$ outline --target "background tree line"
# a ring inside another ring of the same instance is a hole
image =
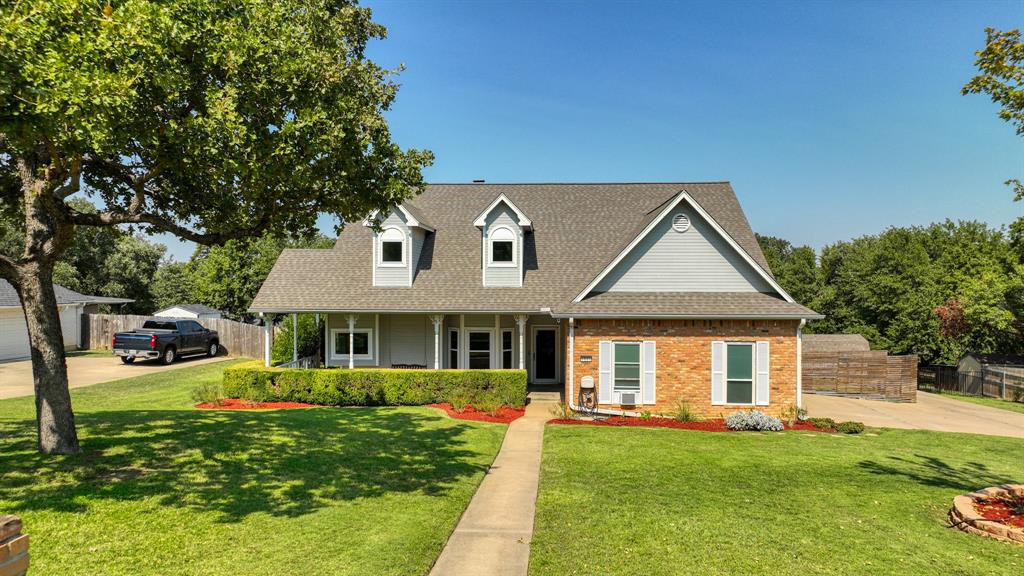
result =
[[[758,240],[777,279],[795,299],[827,317],[807,325],[808,333],[858,333],[868,339],[874,349],[885,349],[895,354],[917,353],[925,363],[954,363],[964,352],[1024,353],[1024,218],[1020,218],[1007,229],[997,229],[975,221],[947,221],[923,227],[892,227],[881,233],[826,245],[819,254],[808,246],[794,246],[785,239],[758,235]]]

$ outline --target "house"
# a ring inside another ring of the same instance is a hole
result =
[[[18,295],[13,286],[5,280],[0,280],[0,361],[26,358],[30,356],[30,344],[24,315]],[[134,302],[130,299],[85,295],[55,284],[54,289],[58,306],[65,349],[75,349],[82,346],[82,317],[87,308],[102,304],[115,305]]]
[[[804,321],[823,317],[794,301],[774,278],[729,182],[699,183],[575,184],[431,184],[415,199],[345,227],[333,249],[288,249],[280,256],[249,309],[265,315],[311,312],[325,314],[326,364],[345,367],[409,367],[526,370],[530,384],[564,387],[567,400],[575,405],[581,383],[594,383],[601,410],[670,411],[680,399],[706,415],[754,405],[773,414],[800,402],[800,336]]]
[[[970,352],[963,355],[958,361],[957,370],[962,373],[969,372],[979,373],[985,370],[991,370],[1024,376],[1024,356],[1011,354],[989,354]]]
[[[216,309],[200,304],[182,304],[162,309],[153,313],[153,316],[170,318],[203,320],[220,319],[222,316],[222,312]]]
[[[870,351],[870,344],[862,335],[858,334],[803,334],[802,350],[803,354],[814,353],[841,352],[865,352]]]

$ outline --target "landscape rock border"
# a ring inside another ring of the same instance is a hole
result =
[[[983,518],[976,508],[976,503],[981,500],[1000,498],[1013,495],[1024,496],[1024,484],[1005,484],[1000,486],[987,488],[970,493],[956,496],[953,501],[953,506],[949,513],[949,520],[952,526],[969,533],[1024,545],[1024,529],[1019,528]]]

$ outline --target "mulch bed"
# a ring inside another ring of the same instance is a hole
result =
[[[430,404],[431,407],[442,409],[452,418],[466,420],[508,424],[524,415],[526,408],[514,408],[503,406],[494,414],[474,409],[472,406],[467,406],[461,411],[457,411],[448,403],[442,403],[438,404]]]
[[[195,407],[199,409],[228,410],[276,409],[301,408],[316,408],[325,406],[295,402],[254,402],[238,399],[231,398],[222,400],[220,404],[208,403],[197,404]]]
[[[980,500],[975,503],[975,507],[978,513],[985,519],[1020,528],[1024,528],[1024,498],[993,498],[986,500]]]
[[[647,419],[636,417],[611,416],[601,420],[557,419],[549,420],[547,424],[564,425],[583,425],[606,426],[667,428],[691,430],[710,432],[736,432],[726,427],[724,419],[710,419],[697,422],[682,422],[668,418],[660,418],[654,417]],[[820,429],[807,422],[798,422],[793,426],[785,425],[786,430],[797,430],[821,432],[831,432],[833,431]]]

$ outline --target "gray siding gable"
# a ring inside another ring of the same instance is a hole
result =
[[[491,287],[518,287],[522,286],[523,246],[523,231],[519,225],[517,216],[511,208],[502,202],[487,215],[486,225],[482,231],[483,247],[481,254],[482,260],[484,286]],[[488,240],[490,232],[498,227],[505,227],[510,229],[516,237],[514,249],[516,265],[512,267],[504,266],[488,266],[490,245]]]
[[[400,229],[405,236],[406,261],[405,266],[380,266],[378,252],[380,248],[378,240],[375,236],[373,247],[374,286],[405,287],[410,286],[410,265],[418,259],[418,254],[409,252],[412,244],[409,240],[410,230],[400,210],[393,208],[386,218],[381,221],[381,228],[394,227]]]
[[[753,292],[774,293],[772,286],[704,219],[690,206],[683,202],[667,214],[595,288],[593,292]],[[672,219],[681,212],[690,219],[690,228],[681,234],[672,228]]]

